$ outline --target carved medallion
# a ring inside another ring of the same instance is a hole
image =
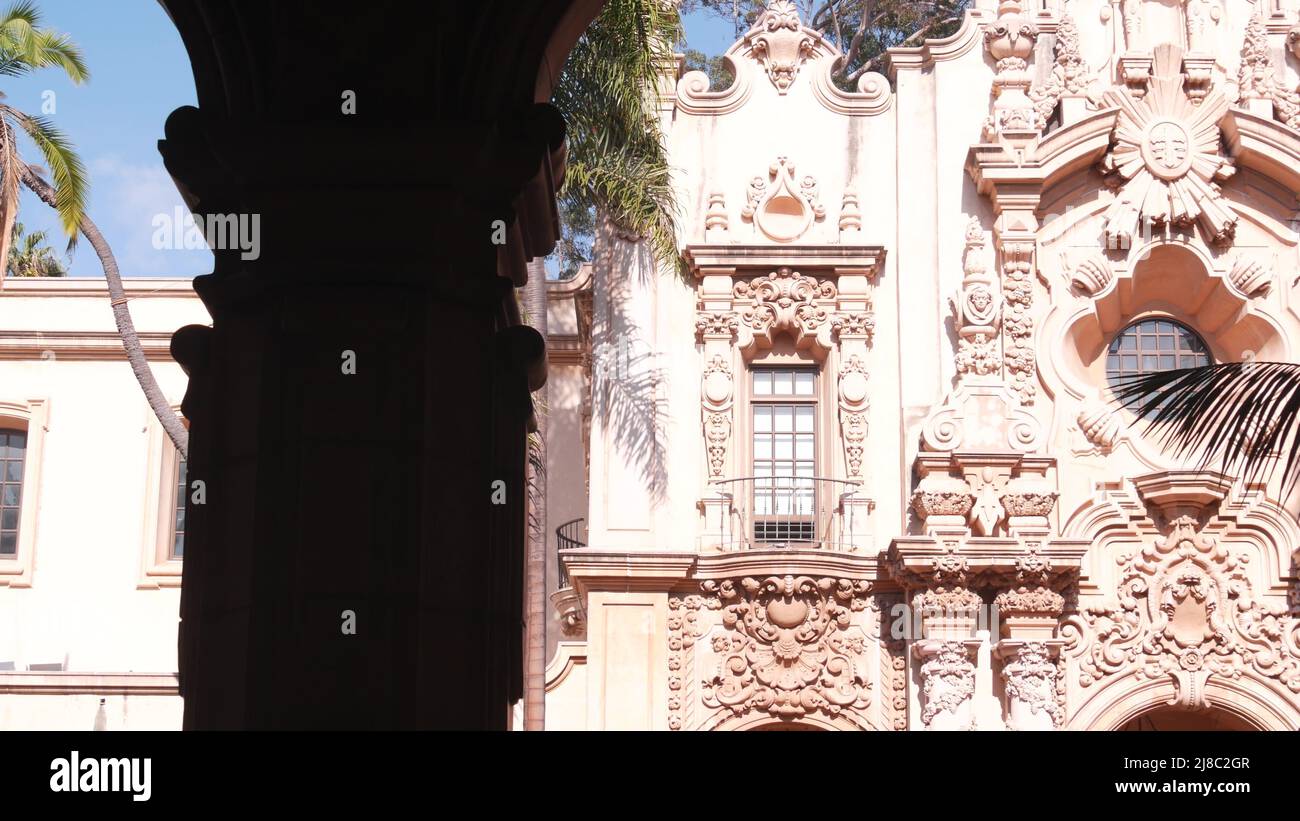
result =
[[[1230,242],[1238,219],[1216,185],[1235,171],[1229,159],[1221,155],[1218,123],[1228,109],[1228,101],[1220,89],[1212,89],[1196,104],[1185,94],[1181,50],[1168,44],[1155,48],[1149,91],[1139,99],[1130,89],[1112,89],[1105,94],[1106,104],[1120,109],[1111,149],[1100,166],[1115,191],[1115,200],[1104,213],[1106,239],[1121,248],[1141,233],[1140,220],[1149,220],[1157,225],[1200,226],[1210,242]]]

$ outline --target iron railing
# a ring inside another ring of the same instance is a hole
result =
[[[558,588],[563,589],[569,587],[570,583],[567,570],[563,561],[564,551],[574,549],[586,547],[586,531],[584,518],[580,517],[560,525],[556,528],[558,577]]]
[[[857,547],[858,528],[866,528],[865,513],[854,503],[860,482],[805,476],[756,476],[711,481],[715,497],[705,500],[705,543],[726,550],[755,549],[824,549],[848,551]]]

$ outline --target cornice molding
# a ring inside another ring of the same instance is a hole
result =
[[[120,335],[115,331],[0,331],[0,360],[18,361],[49,359],[82,361],[127,360]],[[174,361],[170,351],[171,332],[137,332],[146,358],[153,361]]]
[[[134,673],[22,672],[0,672],[0,694],[23,695],[64,695],[179,696],[178,674],[174,673]]]
[[[696,244],[685,247],[684,256],[693,274],[698,277],[711,273],[728,273],[740,269],[772,269],[790,267],[800,271],[819,269],[832,269],[839,274],[863,274],[873,277],[883,264],[886,251],[883,246],[868,245],[796,244],[785,245],[765,244]]]
[[[7,277],[0,292],[0,297],[48,298],[53,297],[89,297],[106,299],[110,296],[106,279],[90,277]],[[123,290],[128,299],[157,298],[191,298],[197,300],[198,296],[193,289],[193,279],[186,277],[162,277],[154,278],[137,277],[123,279]]]

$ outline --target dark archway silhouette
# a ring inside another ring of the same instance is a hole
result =
[[[258,214],[261,232],[256,255],[217,247],[214,273],[194,280],[214,325],[180,330],[172,351],[191,378],[183,409],[191,422],[189,476],[205,483],[205,504],[189,503],[179,653],[186,728],[505,728],[508,705],[520,696],[525,435],[532,411],[528,393],[546,378],[542,339],[520,323],[514,289],[524,284],[526,259],[550,252],[559,231],[553,195],[564,171],[564,123],[544,100],[569,48],[600,9],[601,0],[561,0],[410,3],[374,0],[363,15],[333,15],[311,0],[160,0],[186,42],[200,103],[171,114],[158,149],[195,215]],[[341,628],[351,610],[355,633]],[[350,353],[355,372],[340,366]]]

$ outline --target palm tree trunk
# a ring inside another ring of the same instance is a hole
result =
[[[89,217],[83,216],[79,228],[98,256],[108,284],[112,310],[128,361],[137,380],[150,406],[163,428],[183,459],[188,457],[188,430],[166,400],[151,371],[133,324],[116,260],[107,242]],[[55,207],[55,189],[28,168],[23,169],[22,182],[49,206]]]
[[[537,432],[529,461],[528,491],[530,511],[525,583],[527,621],[525,675],[524,730],[544,730],[545,699],[547,568],[547,477],[546,472],[547,390],[544,385],[535,395],[537,410]],[[528,278],[524,293],[525,309],[528,323],[546,339],[547,333],[547,293],[544,260],[539,258],[528,262]]]

